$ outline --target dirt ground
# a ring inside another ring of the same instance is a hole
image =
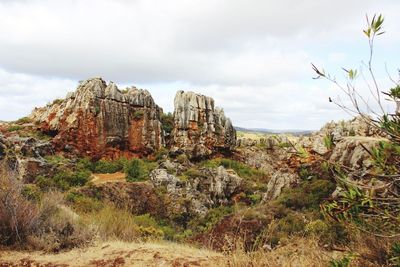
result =
[[[46,254],[42,252],[32,252],[0,251],[0,267],[18,266],[29,267],[52,267],[87,266],[106,267],[129,266],[171,266],[175,267],[182,266],[215,266],[217,261],[221,259],[223,255],[214,252],[166,242],[154,243],[135,243],[113,242],[108,242],[82,249],[75,249],[71,251],[54,254]]]
[[[109,182],[114,182],[125,181],[126,176],[125,173],[119,172],[115,172],[117,173],[105,174],[100,174],[96,173],[92,174],[92,178],[91,182],[95,184],[99,184]]]

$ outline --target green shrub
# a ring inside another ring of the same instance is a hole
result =
[[[106,160],[101,160],[97,161],[94,165],[94,172],[99,173],[113,173],[121,171],[125,168],[124,167],[128,160],[125,158],[120,158],[120,159],[112,161]]]
[[[186,154],[182,154],[177,157],[177,161],[181,164],[183,164],[187,162],[188,160],[188,158]]]
[[[220,206],[209,210],[205,216],[201,218],[196,217],[192,219],[189,223],[189,227],[193,232],[197,233],[201,233],[206,232],[210,230],[219,222],[226,216],[233,213],[234,209],[233,207],[229,206]]]
[[[87,170],[93,172],[95,171],[95,163],[94,163],[89,159],[91,158],[83,158],[78,160],[76,167],[79,170]]]
[[[288,235],[303,232],[305,227],[305,223],[303,215],[294,212],[290,212],[287,216],[279,220],[277,229],[279,230],[277,231],[283,232]]]
[[[134,217],[134,221],[138,226],[147,227],[151,227],[158,228],[159,226],[156,220],[149,214],[142,214],[144,215],[139,215]]]
[[[279,196],[278,201],[287,207],[292,208],[297,210],[304,209],[318,209],[323,200],[330,196],[333,191],[335,190],[336,186],[335,184],[327,180],[314,179],[310,181],[302,181],[298,187],[287,189]]]
[[[163,113],[161,116],[161,118],[162,128],[167,135],[171,133],[173,129],[174,125],[174,119],[173,114],[169,112],[170,113]]]
[[[316,235],[320,235],[327,232],[329,229],[328,225],[324,222],[322,220],[318,219],[319,220],[312,221],[308,223],[305,227],[305,231],[307,234]]]
[[[7,131],[9,132],[13,132],[22,130],[24,127],[19,125],[13,125],[9,127],[8,127]]]
[[[144,116],[144,112],[142,110],[138,110],[134,112],[133,115],[133,119],[136,120],[141,120]]]
[[[87,213],[88,212],[94,212],[99,211],[102,207],[103,209],[103,203],[96,199],[85,196],[83,194],[75,192],[71,192],[67,194],[66,199],[68,202],[72,204],[72,206],[76,211],[81,212]]]
[[[260,194],[254,193],[256,194],[251,194],[248,196],[251,201],[253,205],[260,203],[262,199],[262,195]]]
[[[390,251],[389,254],[389,262],[394,266],[400,266],[400,242],[395,242],[392,246]]]
[[[189,179],[202,178],[206,178],[207,176],[199,170],[197,168],[193,167],[192,167],[182,173],[183,174],[178,177],[181,181],[187,181]]]
[[[64,165],[70,162],[69,161],[69,160],[63,156],[61,155],[49,155],[44,157],[47,162],[51,165],[59,166]]]
[[[58,189],[65,191],[72,187],[82,186],[86,184],[89,180],[90,176],[90,172],[85,170],[79,171],[74,172],[70,171],[61,171],[56,174],[52,177],[38,176],[35,180],[36,185],[42,189],[42,190],[46,191],[53,188]]]
[[[329,266],[332,267],[346,267],[350,266],[351,260],[352,262],[353,256],[351,255],[347,255],[340,259],[331,260],[329,263]]]
[[[159,149],[154,155],[156,160],[158,161],[164,159],[164,157],[168,156],[169,150],[163,147]]]
[[[126,178],[127,181],[132,182],[141,181],[146,180],[147,176],[148,173],[146,171],[140,159],[133,159],[127,164],[125,168]]]
[[[38,203],[41,199],[42,195],[42,193],[39,187],[33,184],[27,184],[22,187],[22,189],[21,194],[27,199],[34,202]]]
[[[57,105],[61,104],[64,100],[59,98],[59,99],[52,100],[54,101],[50,104],[53,105]]]
[[[333,139],[333,135],[331,134],[329,134],[325,136],[324,137],[323,139],[325,147],[329,150],[331,150],[332,149],[334,144]]]
[[[23,117],[14,122],[17,124],[23,124],[30,123],[33,121],[28,117]]]

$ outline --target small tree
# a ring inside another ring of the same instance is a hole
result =
[[[5,245],[21,244],[36,225],[38,220],[38,207],[26,199],[25,199],[21,193],[22,189],[22,183],[15,178],[16,177],[5,165],[0,165],[0,244]]]
[[[379,166],[374,173],[369,173],[368,178],[375,183],[381,185],[377,187],[364,185],[347,179],[348,171],[334,168],[335,178],[342,189],[335,200],[328,202],[321,206],[324,214],[334,220],[352,222],[360,229],[382,237],[395,237],[400,236],[400,200],[398,192],[400,187],[400,79],[396,80],[389,76],[390,80],[394,83],[394,88],[382,92],[373,70],[373,55],[375,38],[385,33],[382,28],[384,20],[382,15],[374,15],[371,21],[367,15],[367,27],[363,31],[368,39],[369,49],[368,62],[363,64],[367,69],[367,76],[360,70],[343,68],[346,74],[346,82],[342,83],[328,73],[312,64],[313,69],[317,75],[316,79],[323,78],[333,83],[337,88],[341,90],[350,102],[350,105],[344,103],[340,97],[336,100],[328,99],[348,113],[355,116],[361,116],[366,123],[381,130],[390,138],[391,142],[382,143],[371,151],[367,150]],[[382,108],[385,95],[389,101],[395,102],[395,112],[391,113]],[[361,90],[355,82],[361,75],[364,79],[365,88],[368,89],[369,96],[367,99]],[[372,99],[375,107],[371,104],[368,99]],[[385,193],[378,196],[378,190]]]
[[[141,160],[137,159],[133,159],[126,164],[125,168],[126,180],[130,182],[140,181],[145,180],[146,172]]]

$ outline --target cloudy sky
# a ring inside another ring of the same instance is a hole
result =
[[[346,118],[346,114],[327,101],[329,96],[336,97],[340,92],[327,82],[312,79],[311,62],[323,67],[338,77],[342,77],[341,67],[354,68],[362,66],[362,60],[367,60],[368,44],[363,32],[366,14],[383,13],[386,19],[385,26],[386,33],[377,40],[375,63],[379,81],[383,87],[389,86],[385,66],[393,76],[400,64],[400,15],[400,1],[346,0],[181,0],[0,0],[0,120],[11,120],[28,115],[33,107],[43,105],[55,98],[65,97],[66,93],[75,89],[79,80],[100,76],[109,81],[113,81],[121,87],[132,85],[149,90],[158,104],[168,111],[173,111],[173,98],[177,90],[189,90],[212,96],[237,126],[279,129],[318,129],[327,121]],[[359,87],[365,89],[364,83],[360,82]]]

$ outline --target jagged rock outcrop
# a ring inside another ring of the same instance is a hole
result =
[[[338,143],[342,140],[347,137],[355,136],[364,137],[382,137],[383,133],[376,127],[373,126],[370,121],[366,118],[356,117],[347,121],[333,122],[333,121],[326,124],[318,131],[309,136],[301,137],[298,143],[301,146],[309,149],[321,155],[324,155],[329,152],[329,150],[325,143],[327,139],[331,139],[333,145],[334,144]]]
[[[242,183],[242,178],[237,175],[233,170],[228,170],[221,166],[217,168],[202,168],[198,170],[198,174],[184,181],[182,181],[174,175],[168,173],[166,169],[155,169],[150,174],[150,180],[155,187],[165,186],[169,195],[176,200],[174,205],[178,205],[182,201],[178,201],[184,196],[188,200],[190,204],[188,208],[191,212],[199,214],[205,214],[209,208],[215,207],[224,204],[228,204],[231,198],[239,189]],[[177,206],[173,208],[178,208]]]
[[[377,148],[380,142],[387,142],[390,141],[384,138],[375,137],[355,136],[353,137],[346,137],[339,141],[334,147],[330,156],[329,157],[329,161],[357,170],[364,171],[368,169],[373,166],[373,158],[370,153],[372,152],[373,148]]]
[[[58,150],[72,151],[84,156],[95,158],[107,157],[112,158],[123,155],[138,154],[143,155],[159,149],[164,143],[160,120],[161,108],[156,105],[152,97],[148,91],[131,87],[121,92],[112,81],[107,85],[105,81],[100,78],[94,78],[82,82],[74,93],[69,93],[64,100],[56,101],[52,104],[42,108],[35,108],[30,117],[39,127],[43,131],[54,136],[53,143]]]
[[[273,174],[267,185],[267,191],[263,196],[263,201],[267,201],[275,199],[280,195],[283,189],[288,188],[292,185],[297,183],[299,179],[298,175],[289,171],[290,170],[280,170]]]
[[[48,156],[55,154],[54,153],[52,146],[49,142],[30,137],[21,137],[17,135],[12,135],[8,137],[0,135],[0,160],[5,161],[7,167],[14,172],[18,177],[21,180],[28,183],[32,182],[38,175],[45,175],[51,174],[51,167],[43,157]]]
[[[179,151],[186,153],[192,157],[201,157],[209,155],[217,151],[229,151],[236,145],[236,132],[232,125],[230,119],[226,117],[223,110],[214,106],[214,100],[209,97],[191,92],[178,91],[174,100],[174,127],[172,133],[172,150]]]

